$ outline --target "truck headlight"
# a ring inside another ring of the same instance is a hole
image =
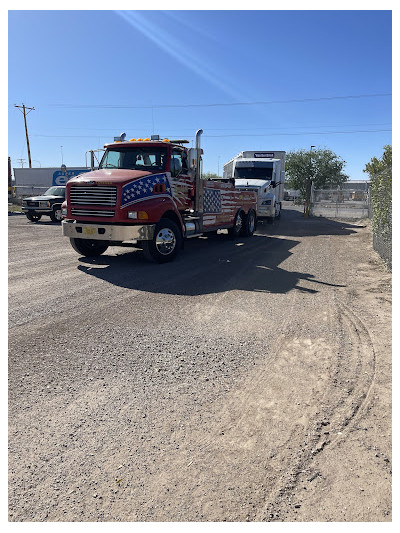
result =
[[[147,220],[148,220],[149,216],[148,216],[147,212],[143,211],[129,211],[128,214],[128,218],[132,219]]]
[[[62,207],[61,212],[62,210],[62,216],[65,217],[67,216],[67,207]]]

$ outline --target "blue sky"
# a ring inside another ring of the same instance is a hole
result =
[[[381,155],[384,144],[391,144],[391,96],[363,96],[391,94],[391,11],[110,11],[21,11],[9,11],[8,86],[9,154],[13,167],[21,166],[17,159],[28,161],[22,113],[13,104],[36,108],[27,116],[33,166],[84,166],[86,150],[100,148],[121,132],[127,132],[127,138],[147,137],[154,133],[164,137],[193,139],[197,128],[203,128],[204,170],[222,173],[222,164],[242,150],[295,150],[313,145],[331,149],[347,162],[346,171],[352,179],[366,179],[362,170],[371,157]]]

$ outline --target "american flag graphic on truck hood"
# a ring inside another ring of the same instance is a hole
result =
[[[124,208],[130,205],[148,198],[167,197],[172,198],[171,186],[166,172],[161,174],[153,174],[133,181],[128,183],[122,187],[122,193],[121,208]]]

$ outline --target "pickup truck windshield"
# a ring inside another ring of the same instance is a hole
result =
[[[235,178],[248,179],[271,179],[273,170],[272,168],[252,167],[235,167]]]
[[[161,171],[165,170],[167,155],[167,150],[162,148],[142,147],[127,147],[114,148],[107,149],[99,165],[99,169],[110,169],[114,168],[121,169],[129,169],[149,171]]]
[[[44,194],[44,196],[62,196],[60,197],[64,196],[65,198],[65,187],[63,186],[61,187],[50,187]]]

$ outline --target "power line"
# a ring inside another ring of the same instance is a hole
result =
[[[366,133],[387,132],[391,132],[393,129],[378,129],[376,130],[362,130],[342,131],[320,132],[306,132],[284,133],[258,134],[237,134],[215,135],[203,135],[203,137],[241,137],[243,136],[250,137],[261,136],[259,137],[270,136],[281,136],[304,135],[324,135],[337,134]]]
[[[340,126],[345,127],[354,127],[377,126],[384,126],[391,125],[391,122],[386,122],[384,123],[375,123],[353,124],[343,124],[343,123],[334,125],[326,124],[322,124],[310,126],[301,125],[297,126],[290,126],[283,128],[276,128],[279,130],[306,128],[324,127],[332,128]],[[99,131],[107,132],[120,130],[121,126],[114,128],[110,127],[106,128],[71,127],[57,127],[56,130],[72,130],[76,131],[80,130]],[[222,131],[226,132],[233,131],[244,131],[265,130],[269,128],[265,127],[239,128],[210,128],[204,125],[203,130],[206,131]],[[149,126],[144,126],[139,129],[137,125],[133,127],[124,126],[125,129],[130,131],[145,130]],[[184,132],[193,132],[193,128],[182,128],[178,130],[180,135]],[[267,130],[271,132],[271,129]]]
[[[193,104],[166,104],[139,106],[135,106],[112,104],[50,104],[54,107],[69,108],[83,109],[81,108],[120,109],[144,109],[179,108],[202,107],[219,107],[238,106],[261,105],[296,103],[303,103],[312,102],[351,99],[356,99],[378,97],[391,96],[393,93],[378,93],[374,94],[364,94],[340,96],[324,97],[297,99],[282,100],[262,101],[245,102],[223,103]]]
[[[272,136],[281,136],[304,135],[321,135],[340,134],[363,133],[392,132],[392,129],[378,129],[374,130],[361,130],[341,131],[319,132],[299,132],[281,133],[277,132],[265,134],[235,134],[213,135],[209,135],[203,134],[202,138],[208,138],[241,137],[252,137],[257,136],[261,137]],[[58,138],[108,138],[108,136],[88,135],[56,135],[38,134],[34,134],[35,137]],[[168,135],[163,136],[167,138],[174,136]],[[194,136],[185,136],[190,138],[194,138]]]

